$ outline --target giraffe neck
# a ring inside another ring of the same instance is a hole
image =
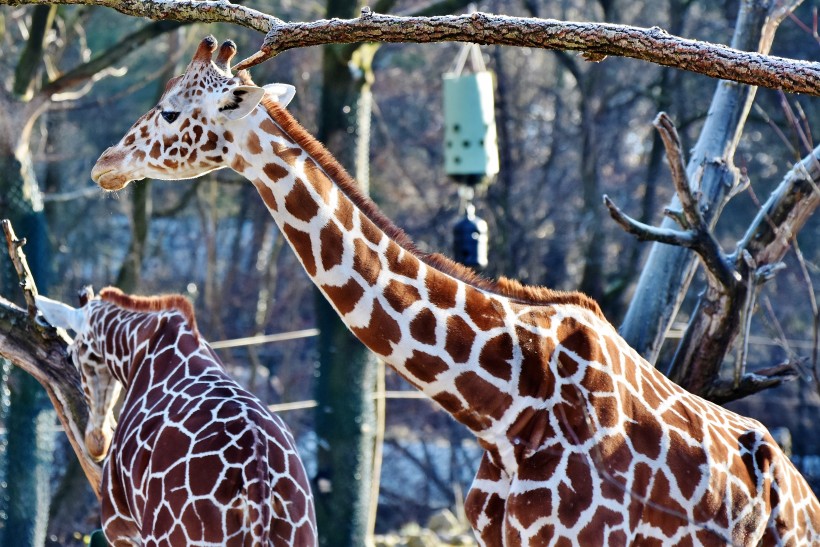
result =
[[[264,101],[236,130],[232,137],[232,168],[252,181],[270,212],[314,283],[325,295],[353,334],[414,386],[420,389],[491,445],[495,421],[500,420],[513,403],[513,393],[517,393],[517,378],[513,378],[515,306],[554,304],[577,304],[599,314],[596,304],[581,295],[526,288],[511,282],[502,287],[493,285],[443,257],[420,253],[405,234],[381,215],[371,201],[357,190],[355,183],[333,157],[284,110],[275,103]]]
[[[128,390],[135,383],[156,383],[163,377],[170,375],[181,362],[180,357],[189,355],[201,347],[202,343],[196,331],[190,325],[183,314],[176,310],[170,309],[147,314],[134,311],[124,310],[114,305],[101,301],[96,301],[89,304],[93,307],[90,317],[94,337],[103,346],[99,349],[105,360],[105,364],[112,375]],[[154,355],[156,348],[165,346],[177,348],[174,353],[163,356]],[[151,362],[149,371],[145,365],[148,357]]]

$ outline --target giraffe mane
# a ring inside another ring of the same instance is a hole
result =
[[[271,117],[320,167],[339,187],[344,194],[380,229],[398,244],[427,265],[474,287],[527,304],[538,305],[570,304],[583,307],[602,317],[604,317],[596,301],[583,293],[559,291],[539,286],[528,286],[514,280],[502,277],[494,281],[481,276],[470,269],[439,253],[426,253],[420,250],[406,233],[383,214],[372,200],[362,192],[356,182],[324,146],[301,126],[289,112],[274,100],[266,96],[260,102]],[[241,72],[237,74],[243,82],[252,83],[247,75]]]
[[[196,322],[193,304],[183,295],[175,294],[156,296],[139,296],[126,294],[116,287],[106,287],[101,290],[99,295],[102,300],[109,302],[130,311],[145,312],[177,311],[182,315],[198,341],[200,337]]]

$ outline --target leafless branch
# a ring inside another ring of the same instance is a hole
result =
[[[238,68],[248,68],[290,49],[333,43],[340,44],[363,42],[405,42],[424,43],[453,41],[559,50],[579,51],[588,59],[601,60],[607,56],[627,57],[707,75],[712,77],[792,92],[820,95],[820,64],[742,51],[728,47],[674,36],[657,27],[643,28],[612,24],[515,17],[482,13],[428,17],[424,16],[406,17],[373,13],[369,8],[364,8],[361,17],[347,20],[335,19],[310,22],[285,22],[273,16],[228,1],[152,0],[137,2],[118,0],[0,0],[0,4],[28,5],[49,4],[79,4],[105,6],[131,16],[182,22],[227,22],[265,33],[266,37],[258,53],[241,62]]]
[[[701,213],[697,197],[692,191],[683,160],[683,154],[679,137],[673,122],[665,113],[660,112],[653,123],[660,135],[666,151],[674,185],[681,204],[682,211],[665,211],[667,215],[673,218],[683,229],[682,231],[652,227],[633,219],[618,209],[608,197],[604,195],[604,201],[613,219],[627,231],[642,240],[649,240],[692,249],[700,255],[709,273],[726,288],[732,287],[738,280],[736,272],[714,236],[708,223]]]
[[[27,306],[28,315],[32,320],[36,315],[37,311],[35,298],[38,294],[35,282],[32,274],[28,265],[27,260],[22,248],[26,243],[25,238],[18,239],[9,220],[4,218],[0,223],[2,226],[6,239],[9,256],[17,273]]]
[[[651,226],[636,220],[622,212],[611,200],[607,194],[603,196],[604,203],[608,209],[612,218],[626,231],[643,241],[653,241],[690,248],[694,248],[696,244],[694,233],[690,230],[675,230],[656,227]]]
[[[754,372],[743,374],[737,383],[733,380],[720,380],[712,383],[706,391],[705,397],[718,404],[724,404],[781,384],[796,379],[800,376],[798,363],[790,361],[778,365],[764,369],[759,369]]]
[[[68,358],[66,349],[70,341],[65,332],[56,330],[35,320],[32,310],[36,288],[25,258],[21,243],[16,237],[10,223],[6,219],[2,223],[6,236],[10,255],[21,278],[29,308],[26,312],[0,296],[0,357],[8,360],[31,375],[43,386],[53,405],[70,443],[91,485],[99,498],[100,492],[101,470],[88,454],[84,441],[84,434],[88,413],[78,371]]]
[[[687,176],[680,139],[675,126],[670,117],[664,112],[660,112],[656,117],[653,123],[664,145],[674,186],[681,201],[683,212],[683,218],[676,217],[677,222],[686,221],[682,227],[686,229],[702,225],[704,221],[698,207],[697,199],[692,193],[689,180]]]

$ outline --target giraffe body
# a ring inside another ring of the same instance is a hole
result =
[[[623,341],[593,301],[583,295],[523,286],[507,279],[492,283],[438,255],[424,255],[360,193],[341,165],[283,109],[294,93],[285,85],[255,87],[245,72],[232,77],[227,65],[236,48],[226,41],[214,63],[210,62],[217,43],[210,37],[203,40],[184,76],[171,82],[158,107],[142,117],[122,140],[102,154],[91,175],[102,187],[116,190],[141,177],[180,179],[227,166],[251,180],[313,282],[319,287],[354,334],[405,378],[473,432],[486,452],[466,502],[467,514],[482,545],[695,545],[820,544],[820,503],[762,425],[689,394],[664,377]],[[203,147],[212,152],[209,164],[202,164]],[[174,123],[162,122],[170,110]]]
[[[101,510],[104,534],[112,545],[156,545],[311,546],[317,543],[311,488],[291,434],[282,420],[230,378],[209,346],[198,337],[190,306],[182,297],[132,298],[112,289],[103,289],[100,299],[90,300],[83,308],[67,313],[76,319],[66,324],[50,310],[59,305],[41,299],[39,305],[51,323],[76,329],[77,335],[69,351],[79,368],[91,415],[85,441],[93,455],[95,447],[111,445],[103,465]],[[95,424],[111,422],[96,416],[110,413],[116,394],[110,387],[121,382],[126,394],[112,440],[99,441],[107,433],[95,430]],[[101,460],[107,453],[96,453]]]

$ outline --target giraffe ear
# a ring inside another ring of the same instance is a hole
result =
[[[264,85],[264,89],[267,95],[277,101],[282,107],[286,107],[292,100],[295,94],[295,87],[289,84],[276,83]]]
[[[221,98],[218,105],[218,110],[230,120],[237,120],[246,116],[258,105],[265,93],[265,89],[255,86],[242,85],[233,88],[225,92]]]
[[[39,295],[35,297],[36,306],[44,316],[48,323],[56,327],[73,330],[78,333],[82,330],[85,317],[85,307],[76,309],[57,301]]]

